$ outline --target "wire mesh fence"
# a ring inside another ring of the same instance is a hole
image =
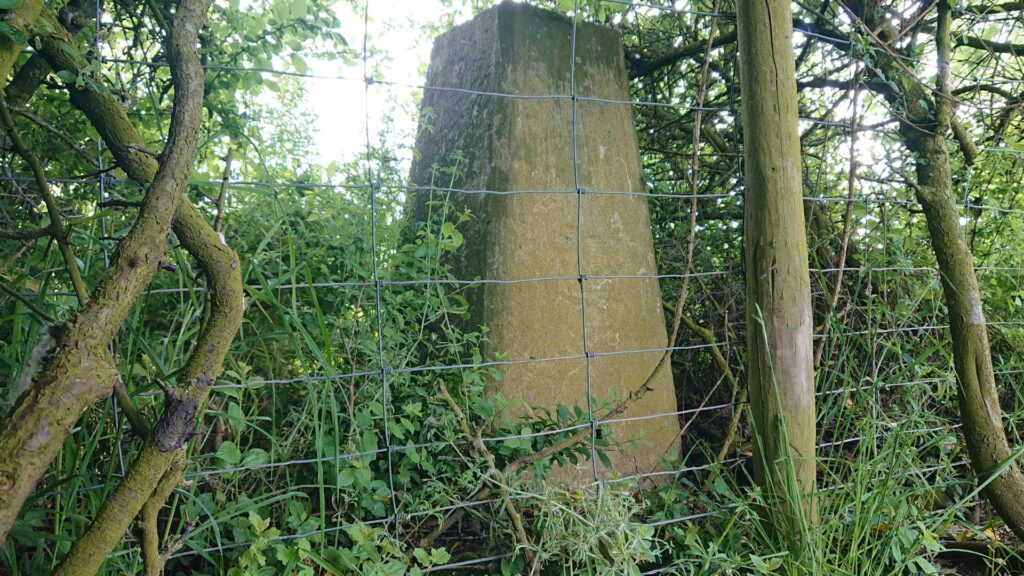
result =
[[[353,169],[337,181],[264,181],[226,177],[191,181],[194,196],[209,199],[224,185],[230,186],[228,208],[292,193],[305,198],[337,198],[366,208],[353,241],[366,247],[357,266],[332,263],[304,276],[286,271],[305,255],[280,251],[292,261],[261,260],[261,271],[247,276],[248,314],[287,317],[285,326],[243,328],[240,341],[267,347],[267,356],[287,355],[279,373],[247,373],[239,360],[216,385],[209,411],[229,432],[204,426],[203,433],[232,436],[237,454],[202,453],[207,441],[201,435],[178,495],[181,508],[202,511],[203,517],[180,517],[171,530],[182,537],[170,560],[208,559],[252,546],[258,537],[272,543],[312,539],[333,543],[355,524],[383,527],[412,546],[457,511],[490,514],[502,504],[469,454],[475,445],[532,452],[578,436],[591,481],[603,489],[626,490],[650,481],[696,486],[723,469],[742,477],[752,449],[742,430],[728,439],[709,430],[729,426],[742,429],[744,349],[742,238],[743,200],[738,86],[719,70],[715,106],[695,100],[690,89],[636,80],[628,101],[579,94],[576,80],[578,27],[594,16],[590,2],[573,1],[569,91],[549,94],[489,92],[394,78],[374,42],[375,30],[399,18],[369,0],[359,3],[362,25],[358,62],[363,76],[319,74],[275,67],[209,65],[206,70],[362,86],[362,130],[343,136],[363,144]],[[802,88],[801,140],[820,157],[804,157],[805,205],[809,225],[818,216],[835,228],[811,233],[820,458],[826,469],[892,434],[902,434],[927,462],[927,451],[956,440],[958,425],[952,405],[955,388],[938,271],[917,246],[928,238],[907,178],[883,162],[901,153],[884,114],[889,105],[866,89],[852,40],[854,24],[839,22],[846,39],[798,29],[796,52],[815,50],[816,65],[832,62],[843,71],[835,85]],[[410,100],[432,91],[487,98],[569,103],[570,122],[557,128],[571,135],[573,186],[564,189],[492,190],[413,184],[401,177],[408,162],[383,159],[381,134],[398,92]],[[389,268],[399,247],[395,222],[409,198],[419,194],[498,196],[526,195],[575,199],[576,274],[515,278],[433,277]],[[516,358],[474,353],[470,349],[406,356],[389,306],[405,295],[437,289],[447,296],[491,285],[548,285],[578,282],[581,339],[572,353]],[[528,422],[474,439],[422,432],[429,417],[402,390],[514,365],[583,363],[586,401],[567,417],[532,426]],[[654,129],[639,136],[648,190],[601,190],[580,178],[577,123],[580,106],[628,107],[644,126],[654,127],[659,114],[703,114],[710,132],[728,133],[718,147],[699,139],[674,151],[658,150]],[[682,283],[702,292],[678,338],[663,348],[605,349],[593,345],[588,324],[588,283],[651,280],[661,283],[668,322]],[[657,272],[592,274],[582,248],[589,196],[642,196],[657,223]],[[596,401],[591,365],[609,357],[671,354],[678,408],[623,418]],[[608,425],[666,418],[680,423],[686,457],[663,468],[611,475],[601,465],[601,433]],[[299,495],[312,501],[306,522],[283,525],[276,535],[229,539],[223,534],[234,519],[209,494],[226,485],[236,486],[238,497],[279,507]],[[57,475],[42,498],[56,502],[103,496],[126,472],[123,414],[114,411],[115,429],[105,441],[117,447],[114,468]],[[331,351],[309,331],[328,320],[290,317],[281,310],[311,310],[328,299],[365,315],[348,322],[350,340],[371,346],[352,353],[339,341]],[[109,160],[100,144],[95,152],[99,176],[52,175],[51,183],[95,189],[98,206],[139,196],[139,185],[103,171]],[[735,18],[732,12],[615,0],[619,22],[670,14],[697,29]],[[990,318],[998,378],[1012,383],[1024,369],[1015,349],[1024,325],[1002,304],[1007,316]],[[985,203],[963,182],[962,223],[973,238],[995,233],[1022,209]],[[976,253],[980,282],[1022,287],[1019,254]],[[166,62],[115,55],[96,35],[93,58],[108,75],[167,67]],[[201,301],[204,289],[185,276],[148,290],[145,307],[176,301]],[[512,543],[501,551],[487,545],[422,571],[434,572],[492,565],[515,554]],[[723,502],[719,509],[679,508],[641,519],[658,529],[734,513],[735,506]],[[244,418],[229,413],[247,403],[255,407],[314,399],[312,410],[299,416]],[[429,460],[452,454],[445,465],[464,468],[465,477],[443,477],[457,484],[420,496],[414,489],[431,483]],[[964,458],[906,473],[919,479],[931,474],[966,482]],[[107,563],[111,572],[130,571],[142,560],[131,541]],[[985,155],[1006,155],[1012,173],[1024,151],[1002,141],[980,148]],[[126,229],[100,218],[104,261]],[[285,226],[261,231],[260,246],[290,243]],[[821,493],[843,489],[841,473],[822,474]],[[366,434],[342,439],[342,420],[358,420]],[[372,496],[354,506],[349,487],[364,482]],[[995,67],[977,73],[986,82],[1014,82]],[[519,487],[509,498],[526,503],[546,496]],[[724,50],[709,45],[706,58],[725,69]],[[118,27],[96,2],[96,19],[101,29]],[[157,401],[160,392],[151,387],[135,391],[135,398]],[[75,294],[57,289],[29,296],[64,299]],[[868,436],[855,424],[865,417],[878,424]],[[683,257],[687,233],[693,236],[692,263]],[[6,186],[28,181],[28,176],[1,177]],[[846,258],[819,257],[841,246]],[[905,411],[913,409],[924,415],[904,423]],[[299,437],[315,434],[314,450]],[[624,38],[631,49],[644,38]],[[273,494],[260,494],[261,486],[275,486]],[[933,364],[920,364],[924,348]],[[300,332],[302,345],[287,344]],[[1015,431],[1019,414],[1008,414]]]

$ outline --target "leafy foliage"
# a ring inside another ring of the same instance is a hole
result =
[[[241,254],[247,290],[246,320],[191,448],[192,464],[159,521],[166,546],[179,545],[167,571],[201,574],[410,574],[467,558],[514,552],[484,569],[515,575],[529,569],[508,517],[500,506],[474,506],[459,524],[464,542],[449,532],[426,547],[418,543],[489,482],[485,462],[470,449],[451,410],[436,398],[440,379],[485,438],[499,468],[559,443],[588,420],[581,407],[538,407],[530,421],[501,421],[507,402],[484,391],[498,371],[482,366],[488,329],[468,323],[468,295],[481,286],[456,282],[448,261],[465,243],[460,229],[477,215],[453,212],[445,189],[464,167],[458,154],[436,170],[430,218],[414,225],[406,220],[403,156],[382,133],[362,158],[315,164],[316,117],[302,104],[307,82],[281,73],[306,74],[317,60],[357,60],[356,30],[340,30],[339,12],[360,7],[317,0],[264,0],[215,5],[203,37],[208,113],[189,196],[214,220],[228,149],[235,153],[223,217],[225,240]],[[742,197],[736,42],[714,44],[700,138],[694,141],[695,99],[711,17],[731,11],[731,2],[683,1],[671,12],[613,2],[541,3],[621,30],[634,99],[654,104],[635,108],[659,268],[665,304],[674,307],[684,274],[694,273],[673,365],[678,391],[682,413],[687,474],[625,493],[609,486],[564,490],[527,481],[590,458],[589,445],[575,445],[529,467],[508,487],[521,496],[531,550],[547,574],[626,574],[658,567],[684,574],[766,574],[801,568],[845,574],[932,574],[938,570],[943,543],[962,533],[978,539],[999,523],[979,505],[958,444],[955,388],[940,284],[913,192],[912,162],[894,129],[911,102],[890,106],[877,92],[902,88],[876,68],[879,44],[830,3],[799,3],[795,9],[801,102],[804,180],[814,285],[822,476],[821,531],[805,559],[793,560],[761,526],[772,524],[771,505],[752,487],[743,460],[753,444],[743,420],[728,429],[743,390]],[[981,282],[1010,436],[1020,442],[1022,395],[1014,380],[1022,368],[1021,199],[1020,69],[1012,55],[960,45],[953,63],[960,120],[986,151],[971,165],[957,163],[955,178]],[[68,221],[86,282],[93,286],[144,193],[102,151],[98,136],[60,90],[40,89],[15,117],[27,143],[44,158]],[[47,574],[85,530],[138,447],[113,399],[90,408],[4,545],[0,565],[11,574]],[[163,270],[118,337],[115,352],[129,394],[147,418],[163,410],[159,382],[174,382],[204,316],[203,272],[172,241]],[[111,3],[99,29],[100,54],[81,75],[51,75],[46,83],[115,87],[154,152],[164,142],[172,88],[160,44],[163,3]],[[60,257],[47,238],[0,241],[0,282],[52,317],[64,321],[77,310]],[[0,415],[6,417],[36,359],[47,322],[23,301],[0,300]],[[910,3],[882,3],[905,35],[891,46],[929,87],[934,48]],[[49,219],[28,182],[5,178],[0,191],[0,229],[45,227]],[[975,2],[965,3],[956,34],[1019,43],[1019,31]],[[109,573],[141,574],[132,536],[106,563]],[[696,206],[694,262],[686,269],[689,212]],[[98,27],[90,22],[75,40],[91,52]],[[23,162],[8,155],[2,176],[27,175]],[[856,109],[860,144],[851,152],[849,124]],[[851,161],[856,161],[854,198],[847,200]],[[717,35],[728,36],[734,24],[720,15]],[[850,105],[855,78],[862,78],[858,106]],[[17,41],[19,32],[0,22],[0,35]],[[837,261],[843,241],[849,257]]]

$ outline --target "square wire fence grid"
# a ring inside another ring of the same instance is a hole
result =
[[[193,181],[193,188],[212,198],[224,184],[243,202],[292,194],[313,198],[339,195],[368,208],[363,234],[369,274],[350,278],[287,275],[250,277],[246,288],[254,301],[267,302],[273,292],[294,300],[338,298],[372,314],[353,324],[376,345],[359,353],[371,363],[327,362],[309,342],[287,375],[229,372],[216,386],[215,412],[223,419],[230,403],[274,402],[281,389],[302,388],[309,394],[345,394],[355,401],[378,403],[382,412],[370,417],[374,434],[346,452],[334,436],[335,449],[265,451],[253,460],[200,457],[191,463],[177,497],[197,501],[205,486],[239,482],[255,490],[263,479],[296,483],[291,490],[324,493],[324,477],[332,478],[335,502],[323,502],[312,530],[284,529],[271,542],[336,535],[356,523],[386,527],[411,544],[456,511],[493,509],[502,498],[476,498],[478,489],[444,501],[407,498],[408,488],[395,479],[400,459],[472,448],[467,438],[413,442],[393,428],[420,409],[394,403],[395,387],[515,364],[584,361],[587,403],[568,421],[478,439],[487,447],[583,436],[594,483],[622,490],[654,478],[663,482],[698,482],[709,470],[738,469],[750,458],[741,436],[708,440],[705,429],[729,423],[742,428],[743,390],[742,152],[738,135],[737,83],[708,81],[708,63],[719,81],[736,69],[719,48],[700,53],[683,75],[700,88],[638,80],[631,85],[632,100],[614,100],[582,96],[576,92],[575,36],[581,18],[574,19],[570,90],[562,94],[497,93],[415,83],[389,76],[387,61],[373,44],[373,24],[383,27],[396,16],[375,13],[373,0],[359,5],[364,19],[358,55],[362,76],[335,76],[255,66],[207,66],[210,71],[257,73],[264,79],[295,78],[320,85],[362,86],[363,131],[344,136],[364,141],[365,149],[342,180],[328,182],[209,179]],[[796,49],[836,63],[840,78],[829,85],[815,85],[798,69],[801,85],[801,139],[808,150],[803,167],[806,214],[811,234],[812,282],[816,321],[814,340],[818,374],[819,453],[823,460],[847,458],[860,443],[874,443],[887,434],[901,433],[921,448],[956,439],[957,420],[949,408],[956,390],[947,334],[938,273],[929,253],[918,248],[928,235],[904,175],[881,160],[903,152],[893,138],[894,124],[886,119],[887,104],[864,87],[865,77],[850,40],[797,30]],[[530,99],[569,102],[572,120],[561,128],[571,134],[574,186],[563,190],[488,190],[410,185],[382,151],[380,130],[398,92],[419,96],[429,91],[457,92],[469,97]],[[383,269],[396,250],[392,219],[406,196],[430,193],[450,195],[556,195],[576,197],[577,270],[575,275],[516,279],[433,277],[403,277]],[[582,340],[575,354],[535,358],[486,359],[465,354],[408,363],[389,341],[387,301],[417,290],[439,290],[447,296],[489,284],[544,283],[578,280]],[[652,278],[661,283],[669,325],[680,292],[690,295],[679,336],[664,349],[600,350],[588,343],[586,283]],[[659,273],[590,275],[580,246],[587,195],[643,195],[655,222]],[[577,163],[577,108],[590,103],[628,107],[649,132],[639,137],[649,191],[591,190],[580,181]],[[605,355],[669,353],[676,379],[678,411],[603,419],[591,393],[591,364]],[[679,420],[688,457],[674,467],[607,478],[597,457],[599,430],[605,425],[655,417]],[[342,500],[351,462],[363,462],[375,482],[384,483],[378,514],[360,518],[338,517],[330,508]],[[995,233],[1024,209],[982,203],[964,182],[961,219],[973,239]],[[1021,323],[1010,316],[989,321],[1000,381],[1013,382],[1024,369],[1013,345],[1021,342]],[[172,558],[215,555],[252,542],[218,543],[211,535],[218,521],[211,510],[209,518],[183,520],[177,528],[188,535]],[[621,18],[649,18],[664,13],[697,29],[733,19],[734,13],[619,1]],[[108,477],[80,472],[44,497],[76,499],[81,493],[104,492],[124,475],[129,443],[116,443],[117,473]],[[1018,254],[975,253],[980,282],[1020,284],[1021,265]],[[685,119],[707,131],[680,150],[658,150],[655,126]],[[133,185],[103,173],[97,177],[52,177],[55,184],[95,186],[100,204],[122,196]],[[166,68],[166,62],[140,60],[113,53],[97,38],[94,56],[107,73]],[[681,524],[732,512],[727,506],[649,520],[655,527]],[[997,60],[958,83],[1012,83]],[[998,140],[981,148],[983,155],[1006,155],[1008,173],[1018,169],[1022,151]],[[203,289],[184,285],[150,289],[148,299],[195,298]],[[428,568],[428,572],[492,563],[513,554],[505,551]],[[291,433],[281,422],[247,423],[247,438]],[[909,428],[900,421],[908,404],[934,411],[921,425]],[[918,470],[955,477],[967,461],[959,459]],[[111,559],[114,567],[139,563],[139,551],[129,546]],[[858,434],[857,417],[884,423],[875,436]],[[108,249],[124,231],[100,220]],[[915,363],[914,350],[935,348],[934,365]],[[980,99],[966,103],[966,115],[994,112]],[[287,243],[284,227],[266,233],[266,243]],[[639,54],[639,36],[624,38],[628,52]],[[101,172],[109,161],[100,144],[95,158]],[[96,21],[115,27],[96,3]],[[543,496],[520,490],[513,498],[527,500]],[[839,247],[845,259],[818,257]],[[320,479],[319,488],[304,484],[312,474]],[[5,182],[28,181],[28,176],[9,175]],[[829,222],[832,228],[815,230],[815,223]],[[71,297],[68,292],[51,292],[48,297]],[[127,429],[118,415],[117,430]]]

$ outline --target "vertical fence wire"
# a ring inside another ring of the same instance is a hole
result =
[[[569,68],[570,74],[569,94],[571,105],[571,149],[573,184],[576,191],[577,208],[576,231],[576,258],[580,298],[579,303],[581,323],[582,349],[585,367],[585,389],[588,417],[590,428],[590,459],[593,477],[596,482],[600,480],[597,464],[596,442],[597,438],[597,422],[594,416],[594,401],[592,383],[592,354],[589,348],[586,299],[586,278],[583,255],[583,206],[585,190],[581,183],[579,171],[578,146],[578,106],[579,98],[576,88],[576,54],[579,13],[579,0],[574,0],[572,19],[572,27]]]
[[[96,183],[97,189],[97,205],[102,207],[107,199],[106,181],[107,177],[104,169],[103,146],[102,139],[97,138],[96,145],[96,164],[98,175]],[[96,64],[102,62],[102,48],[100,31],[103,25],[103,0],[96,0],[94,6],[95,30],[92,47],[91,63]],[[109,229],[112,223],[105,215],[99,218],[100,237],[98,242],[101,249],[104,269],[108,268],[110,263],[110,254],[107,246],[108,238],[113,235]],[[120,437],[127,430],[121,417],[120,400],[114,394],[111,399],[115,436]],[[126,473],[124,450],[121,442],[116,442],[119,477],[123,478]],[[115,345],[112,341],[109,347],[112,357],[115,357]]]
[[[364,110],[366,157],[366,178],[369,186],[371,235],[371,251],[372,273],[376,314],[377,350],[379,357],[378,363],[383,407],[383,428],[386,450],[388,485],[395,537],[400,539],[401,529],[401,519],[396,494],[393,469],[393,446],[390,433],[389,412],[392,408],[388,377],[391,370],[384,352],[383,315],[381,293],[381,279],[378,260],[379,252],[377,226],[377,202],[380,189],[378,176],[375,169],[370,128],[370,89],[373,84],[373,80],[369,72],[369,12],[371,0],[364,0],[363,9],[363,39],[362,62],[364,78]]]

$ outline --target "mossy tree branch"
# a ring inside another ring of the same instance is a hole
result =
[[[26,0],[19,5],[5,14],[4,21],[10,29],[16,30],[28,36],[38,31],[41,27],[40,16],[46,12],[43,0]],[[5,85],[12,69],[25,45],[16,41],[10,34],[2,34],[0,38],[0,83]],[[45,23],[41,26],[45,28]]]
[[[200,335],[194,352],[185,365],[178,386],[169,391],[163,415],[125,480],[108,500],[88,533],[76,543],[56,574],[68,575],[92,573],[80,570],[80,566],[99,566],[144,505],[155,506],[152,493],[191,437],[200,409],[222,369],[223,361],[242,319],[242,283],[238,258],[185,196],[181,196],[175,212],[173,228],[181,244],[207,271],[211,294],[209,319]],[[134,179],[141,182],[159,180],[168,161],[186,161],[190,167],[192,153],[171,155],[167,148],[158,166],[153,157],[139,151],[145,149],[141,136],[127,119],[127,114],[120,102],[106,89],[77,90],[69,85],[72,102],[91,120],[113,153],[116,161]],[[208,0],[184,1],[178,10],[170,37],[172,66],[179,67],[182,78],[176,80],[175,113],[187,106],[198,117],[201,112],[203,78],[195,48],[195,35],[209,4]],[[43,41],[41,51],[55,69],[77,72],[82,61],[79,56],[51,39]]]
[[[923,210],[941,277],[944,298],[948,311],[960,410],[965,440],[973,469],[980,479],[988,479],[994,470],[1003,471],[986,485],[983,492],[1004,521],[1020,538],[1024,538],[1024,476],[1016,461],[1003,466],[1013,455],[1004,430],[980,290],[973,264],[973,256],[959,221],[959,213],[953,189],[952,169],[946,136],[953,127],[953,102],[949,82],[952,45],[950,34],[951,9],[946,2],[939,2],[936,36],[938,74],[934,93],[916,80],[894,54],[880,53],[876,65],[897,87],[879,91],[891,107],[902,112],[899,130],[906,147],[914,155],[917,181],[914,191]],[[884,42],[894,34],[893,26],[879,10],[865,10],[863,22],[847,10],[871,35],[877,42]]]
[[[88,573],[80,571],[81,566],[98,566],[121,538],[143,505],[157,506],[154,491],[191,436],[198,414],[219,374],[230,343],[242,322],[242,280],[238,257],[220,238],[196,207],[182,196],[174,214],[173,229],[183,248],[200,262],[209,275],[210,299],[210,315],[197,344],[195,354],[188,359],[176,388],[169,392],[164,412],[151,439],[146,443],[124,482],[104,505],[86,537],[78,541],[56,573],[64,575]],[[67,85],[73,104],[86,115],[103,138],[121,168],[133,179],[144,182],[159,177],[159,167],[153,156],[146,154],[143,140],[131,123],[121,103],[109,90],[102,87],[84,90]],[[66,70],[78,74],[85,60],[57,36],[43,39],[40,51],[55,70]],[[188,68],[197,76],[190,85],[202,88],[202,72],[197,62]]]
[[[21,507],[62,447],[64,439],[87,406],[109,394],[119,375],[107,348],[141,292],[149,282],[165,249],[167,236],[174,210],[182,196],[187,175],[179,178],[169,164],[162,177],[155,180],[134,224],[115,252],[110,267],[103,274],[90,299],[60,331],[56,347],[30,388],[21,395],[10,416],[0,429],[0,542],[4,541]],[[41,2],[30,0],[14,10],[9,22],[31,22],[36,31],[44,30],[48,38],[62,29],[52,13],[42,10]],[[14,59],[8,52],[20,50],[0,40],[0,72],[5,79]],[[199,116],[197,112],[195,122],[197,133]],[[191,166],[191,152],[185,160]]]
[[[5,88],[6,102],[9,108],[16,110],[27,103],[52,70],[49,64],[43,56],[37,52],[32,54],[25,63],[20,66]],[[66,29],[72,36],[77,34],[83,27],[93,19],[94,13],[86,8],[96,5],[90,0],[71,0],[59,11],[58,20],[66,23]],[[3,70],[5,79],[9,70]]]
[[[178,451],[167,470],[152,493],[143,506],[140,527],[142,542],[143,563],[145,568],[146,576],[161,576],[167,558],[160,553],[160,541],[158,521],[160,510],[172,493],[175,487],[181,482],[186,465],[186,459],[183,451]]]
[[[955,44],[985,51],[1002,54],[1009,54],[1015,56],[1024,55],[1024,44],[1019,44],[986,40],[980,37],[965,35],[957,35]]]
[[[32,388],[22,398],[0,436],[0,462],[20,464],[17,470],[0,464],[0,539],[4,538],[20,506],[42,474],[83,409],[93,401],[109,393],[117,374],[106,348],[142,288],[150,281],[165,247],[167,230],[173,217],[180,242],[210,271],[214,313],[183,373],[181,387],[169,400],[155,436],[150,438],[128,476],[105,505],[89,533],[78,542],[58,574],[95,573],[146,500],[188,438],[190,426],[219,371],[225,354],[241,319],[241,282],[237,257],[221,241],[184,195],[201,119],[203,78],[195,51],[195,39],[209,3],[185,1],[178,11],[182,24],[171,37],[178,60],[189,60],[186,77],[176,78],[175,115],[177,121],[161,163],[137,152],[145,149],[121,105],[106,88],[92,89],[92,97],[69,87],[73,103],[82,108],[97,104],[87,115],[108,142],[133,142],[137,148],[120,147],[115,157],[134,180],[153,183],[134,226],[115,252],[113,262],[99,283],[89,304],[66,326],[56,350]],[[39,36],[40,52],[52,68],[79,73],[86,63],[52,14],[44,13],[46,34]]]

